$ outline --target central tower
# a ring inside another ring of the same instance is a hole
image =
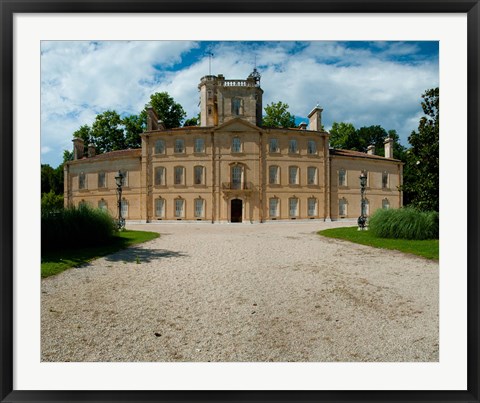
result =
[[[260,75],[256,69],[245,79],[227,79],[222,75],[209,75],[202,77],[198,87],[200,91],[200,126],[213,126],[220,125],[234,118],[240,118],[246,120],[254,125],[261,126],[262,120],[262,101],[263,91],[260,87]]]

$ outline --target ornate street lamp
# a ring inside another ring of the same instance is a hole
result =
[[[358,219],[358,230],[365,230],[366,228],[366,222],[367,218],[365,212],[365,192],[367,181],[367,175],[365,171],[362,171],[360,177],[359,176],[360,181],[361,199],[361,214],[359,218]]]
[[[117,199],[118,215],[118,219],[117,226],[119,230],[123,229],[125,226],[125,220],[122,216],[121,205],[122,189],[124,176],[120,170],[119,170],[115,178],[116,183],[117,187]]]

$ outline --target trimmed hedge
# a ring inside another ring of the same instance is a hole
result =
[[[392,238],[416,240],[434,239],[438,239],[439,235],[439,216],[438,212],[424,212],[411,208],[403,208],[399,209],[379,209],[370,217],[368,225],[370,230],[375,237],[386,238]]]
[[[99,209],[94,209],[85,204],[78,207],[70,207],[65,209],[54,211],[42,211],[41,224],[41,238],[42,250],[53,250],[63,248],[74,248],[87,246],[102,245],[109,243],[116,230],[116,224],[114,219],[106,212]]]

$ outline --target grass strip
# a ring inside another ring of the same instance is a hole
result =
[[[341,228],[336,228],[319,231],[318,234],[326,237],[345,240],[360,244],[379,248],[395,250],[420,256],[429,259],[439,260],[439,239],[423,240],[412,240],[385,238],[377,238],[369,231],[358,231],[358,227],[343,227]]]
[[[133,245],[149,241],[159,237],[159,233],[154,232],[125,230],[118,233],[112,238],[112,242],[106,245],[80,248],[66,248],[59,250],[46,252],[42,253],[41,264],[41,277],[44,278],[60,273],[67,269],[85,264],[95,259],[121,250]]]

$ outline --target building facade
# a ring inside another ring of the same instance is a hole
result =
[[[309,124],[302,124],[297,128],[267,128],[261,126],[263,91],[260,86],[260,75],[255,71],[245,80],[227,80],[222,75],[202,77],[199,85],[200,99],[200,126],[166,129],[152,108],[148,109],[147,129],[141,136],[141,149],[122,150],[96,155],[91,145],[86,153],[82,139],[74,139],[74,160],[65,164],[65,205],[78,205],[82,203],[108,210],[113,216],[117,216],[117,199],[115,177],[120,170],[125,176],[121,203],[122,215],[127,221],[155,222],[163,220],[175,220],[221,222],[262,222],[272,220],[316,219],[325,220],[351,219],[359,217],[361,207],[359,177],[362,171],[367,173],[366,216],[379,208],[397,208],[402,206],[402,194],[398,188],[402,182],[402,162],[393,158],[393,143],[391,139],[385,140],[385,157],[375,155],[372,146],[367,153],[329,149],[329,134],[322,129],[322,109],[317,106],[308,114]]]

